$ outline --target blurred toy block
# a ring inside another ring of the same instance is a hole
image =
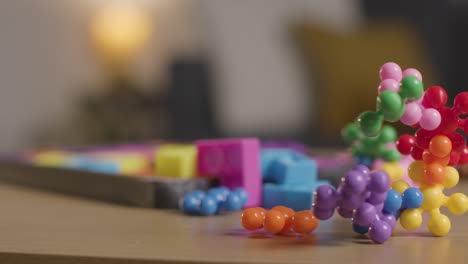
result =
[[[161,176],[166,176],[182,178],[192,178],[196,176],[197,152],[197,148],[192,145],[183,145],[172,144],[159,147],[155,160],[155,168],[156,166],[155,174]]]
[[[147,175],[151,173],[149,169],[151,166],[150,162],[145,156],[136,154],[126,154],[124,153],[120,154],[114,153],[110,154],[99,153],[101,154],[79,154],[70,156],[66,163],[62,164],[62,167],[73,169],[112,174],[135,175]]]
[[[258,139],[254,138],[240,138],[238,139],[223,139],[201,140],[197,141],[196,144],[198,151],[198,171],[199,175],[211,177],[219,177],[222,185],[232,189],[239,187],[244,188],[248,195],[247,207],[258,206],[261,204],[262,181],[260,167],[260,143]]]
[[[262,141],[261,145],[262,149],[272,149],[270,150],[278,149],[282,149],[289,150],[306,155],[309,153],[309,147],[306,145],[302,143],[294,141],[274,141],[269,140],[265,141]]]
[[[99,154],[92,155],[102,161],[112,162],[117,164],[119,173],[121,174],[133,176],[136,175],[153,175],[152,166],[152,161],[145,154],[137,153],[99,153]]]
[[[314,185],[317,181],[317,167],[315,161],[306,156],[291,150],[267,149],[262,149],[261,154],[262,174],[265,182],[272,182],[276,184],[287,185]]]
[[[327,183],[326,181],[319,181],[314,184],[310,185],[282,185],[267,183],[263,185],[263,207],[269,209],[275,206],[282,205],[290,208],[297,211],[304,210],[310,210],[312,207],[313,198],[313,194],[315,190],[319,185]]]
[[[48,150],[44,151],[40,151],[31,155],[30,158],[31,162],[35,165],[49,167],[62,167],[66,165],[70,160],[72,156],[70,153],[64,151],[54,150]]]

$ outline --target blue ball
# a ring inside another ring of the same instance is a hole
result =
[[[223,203],[221,202],[225,201],[226,197],[221,190],[217,189],[211,189],[207,192],[207,196],[210,196],[214,198],[219,203]]]
[[[199,212],[200,202],[202,201],[195,196],[191,194],[188,194],[183,197],[181,207],[182,211],[186,214],[196,214]]]
[[[355,158],[356,162],[357,163],[365,166],[370,168],[372,165],[374,161],[375,160],[371,157],[366,155],[360,155]]]
[[[364,234],[368,233],[368,231],[369,227],[361,226],[353,223],[352,225],[353,231],[360,234]]]
[[[203,191],[199,190],[196,190],[190,193],[190,194],[194,196],[195,197],[200,200],[204,198],[205,194]]]
[[[208,216],[216,214],[218,210],[218,203],[216,200],[216,199],[209,195],[207,195],[201,200],[199,212],[201,215]]]
[[[227,197],[230,192],[230,189],[224,186],[219,186],[215,188],[212,188],[216,190],[219,192],[225,197]]]
[[[248,195],[244,188],[237,188],[233,190],[233,193],[237,194],[240,197],[242,205],[241,207],[244,207],[248,200]]]
[[[242,207],[243,206],[242,199],[237,193],[233,192],[231,192],[227,197],[226,201],[223,204],[223,209],[224,209],[228,211],[239,211]]]
[[[410,187],[404,191],[402,196],[403,200],[402,205],[404,208],[415,209],[421,207],[421,206],[423,202],[423,196],[422,192],[418,189],[413,187]]]
[[[395,190],[391,189],[387,191],[387,197],[384,204],[383,211],[385,213],[389,213],[394,214],[399,210],[402,205],[402,196]]]

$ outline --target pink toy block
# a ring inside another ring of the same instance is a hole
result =
[[[199,177],[219,177],[221,185],[225,186],[231,189],[241,187],[245,189],[248,195],[248,200],[246,207],[260,206],[262,197],[262,178],[260,170],[260,143],[258,139],[254,138],[240,138],[236,139],[218,139],[200,140],[195,142],[198,150],[198,161],[197,165]]]

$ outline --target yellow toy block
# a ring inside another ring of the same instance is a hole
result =
[[[196,176],[197,152],[197,148],[193,145],[163,145],[157,150],[155,162],[156,171],[156,175],[161,176],[166,176],[184,178],[191,178]]]
[[[51,167],[63,167],[68,163],[71,158],[72,155],[66,152],[62,151],[50,150],[46,150],[48,151],[42,151],[34,155],[31,160],[33,164],[40,166]]]

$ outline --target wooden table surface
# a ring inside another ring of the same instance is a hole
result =
[[[175,211],[167,211],[126,207],[10,185],[0,184],[0,263],[146,263],[198,263],[202,262],[223,263],[335,263],[339,262],[354,263],[413,263],[417,262],[434,263],[468,263],[468,216],[451,216],[452,230],[448,236],[441,238],[432,237],[422,228],[418,232],[409,233],[399,228],[395,231],[395,235],[384,245],[371,245],[366,238],[356,236],[351,230],[349,221],[336,217],[332,220],[321,222],[319,227],[313,234],[302,237],[273,237],[260,233],[250,233],[242,230],[239,221],[239,213],[210,217],[187,217]],[[458,191],[468,192],[468,181],[457,186]]]

